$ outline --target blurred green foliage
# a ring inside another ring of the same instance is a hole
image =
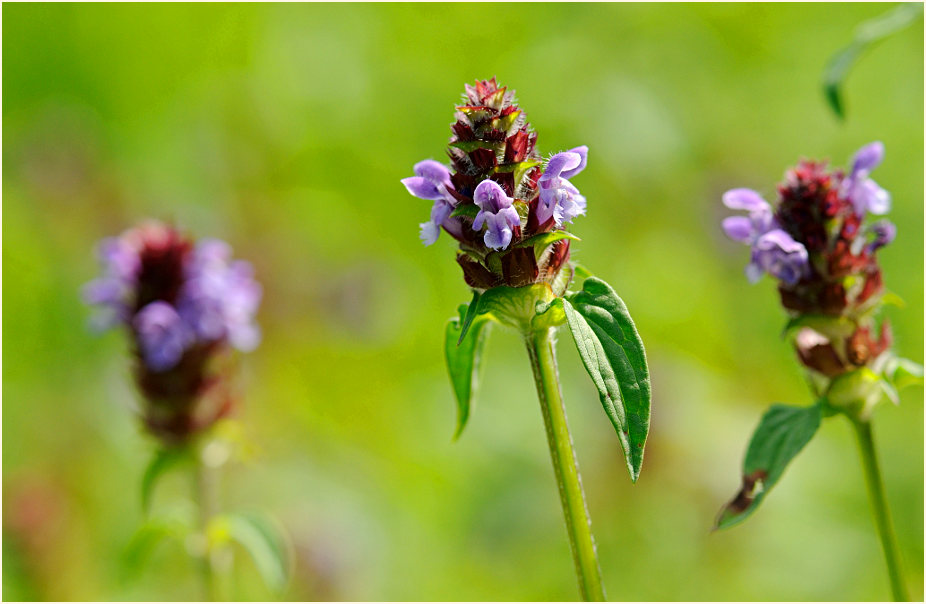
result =
[[[802,156],[831,158],[842,166],[861,144],[882,139],[888,156],[873,177],[893,194],[898,240],[879,253],[888,287],[906,300],[906,308],[887,308],[900,355],[923,359],[923,31],[912,27],[886,40],[857,65],[845,88],[852,105],[847,124],[837,123],[818,93],[823,67],[859,23],[886,10],[876,4],[570,5],[223,5],[4,4],[3,54],[3,594],[6,599],[186,599],[200,597],[195,571],[180,545],[164,545],[126,579],[123,554],[142,517],[138,484],[153,447],[137,426],[123,334],[91,335],[77,291],[96,272],[93,243],[149,216],[174,220],[199,236],[222,236],[255,265],[265,288],[263,345],[243,360],[241,419],[262,450],[258,460],[227,473],[223,495],[228,509],[264,508],[292,534],[297,561],[287,598],[373,600],[573,599],[578,594],[526,355],[514,333],[494,329],[485,351],[483,381],[466,432],[454,443],[455,406],[442,355],[444,323],[468,297],[448,236],[424,249],[416,236],[430,204],[410,197],[398,183],[422,157],[440,158],[463,82],[494,75],[517,90],[546,154],[587,143],[590,165],[575,182],[589,201],[589,215],[575,222],[574,257],[612,284],[628,304],[647,347],[653,386],[652,428],[640,481],[630,485],[616,437],[571,345],[562,337],[559,365],[609,596],[629,600],[849,600],[886,598],[889,592],[850,428],[843,420],[827,421],[754,518],[733,530],[710,534],[714,514],[739,486],[738,472],[750,433],[769,403],[809,404],[810,398],[792,352],[779,335],[785,321],[770,279],[751,287],[742,275],[748,252],[721,234],[721,192],[738,185],[770,193],[786,167]],[[900,407],[879,410],[875,430],[913,598],[923,597],[923,389],[904,390]],[[158,486],[154,512],[188,506],[189,479],[177,473]],[[237,557],[234,595],[245,600],[271,597],[243,553]]]

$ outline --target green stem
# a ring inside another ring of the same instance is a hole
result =
[[[901,559],[887,503],[881,474],[874,446],[871,425],[869,421],[856,420],[852,419],[857,434],[862,463],[877,528],[884,552],[894,600],[899,601],[909,601],[901,565]]]
[[[555,473],[582,598],[586,601],[605,601],[605,595],[581,479],[560,389],[555,354],[552,328],[524,335],[540,402],[553,466]]]
[[[220,601],[216,568],[215,552],[209,541],[209,525],[217,510],[217,475],[216,468],[210,466],[204,459],[203,453],[201,449],[197,453],[196,476],[196,494],[199,507],[200,525],[204,547],[201,563],[201,572],[204,588],[205,597],[207,601]]]

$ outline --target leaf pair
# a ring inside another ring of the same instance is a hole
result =
[[[643,344],[624,303],[607,283],[594,277],[587,277],[580,292],[546,300],[535,292],[526,296],[513,295],[508,291],[496,295],[492,289],[481,295],[477,292],[469,305],[460,305],[458,318],[453,319],[447,324],[445,348],[446,359],[458,406],[456,439],[465,427],[476,385],[479,362],[490,319],[499,320],[499,315],[508,311],[502,305],[512,305],[522,317],[519,324],[535,329],[548,329],[567,322],[583,363],[598,391],[601,402],[619,437],[632,480],[636,482],[641,468],[645,442],[648,434],[651,397],[649,375]],[[502,321],[514,325],[518,322]]]

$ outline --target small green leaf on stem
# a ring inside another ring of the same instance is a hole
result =
[[[583,290],[563,300],[566,318],[581,358],[598,391],[601,402],[619,437],[632,480],[636,481],[640,472],[649,425],[651,401],[649,373],[643,343],[624,303],[607,283],[595,277],[588,277],[583,284]]]
[[[863,52],[875,43],[900,30],[910,24],[923,13],[923,4],[919,2],[912,2],[899,5],[889,12],[861,24],[857,29],[853,41],[831,58],[824,72],[824,95],[833,112],[842,120],[845,116],[845,110],[841,91],[841,87],[850,69]]]
[[[221,519],[230,540],[239,544],[248,552],[265,583],[273,592],[282,593],[285,589],[288,582],[290,561],[288,543],[283,531],[276,522],[264,514],[254,513],[236,513],[224,515]]]
[[[523,240],[514,246],[518,248],[529,247],[533,247],[535,251],[535,256],[538,260],[547,247],[558,241],[565,239],[569,239],[575,241],[581,241],[578,237],[568,231],[560,230],[558,231],[552,231],[538,234]]]
[[[478,293],[471,305],[461,305],[459,309],[460,317],[451,319],[446,326],[445,352],[446,360],[458,408],[456,429],[454,439],[459,437],[467,422],[471,405],[478,383],[478,371],[487,328],[491,319],[485,315],[477,315],[474,308],[478,301]],[[466,332],[462,331],[465,325]]]
[[[779,404],[773,405],[762,418],[751,439],[743,465],[743,483],[740,492],[721,510],[716,522],[715,529],[727,528],[740,522],[753,513],[770,489],[777,483],[788,464],[812,438],[819,427],[822,417],[822,402],[809,407],[796,407]]]
[[[157,451],[144,472],[141,485],[141,497],[143,513],[147,514],[150,510],[153,494],[157,483],[168,471],[181,464],[194,462],[194,455],[188,446],[174,447],[162,448]]]

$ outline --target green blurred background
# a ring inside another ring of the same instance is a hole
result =
[[[469,426],[458,443],[451,442],[456,410],[442,360],[443,323],[468,296],[447,235],[426,249],[417,238],[430,203],[410,197],[399,182],[420,158],[441,158],[462,83],[494,75],[517,91],[545,154],[587,143],[589,166],[575,181],[589,201],[588,216],[575,221],[574,257],[613,284],[629,305],[648,348],[653,383],[652,427],[641,479],[631,486],[615,435],[567,337],[559,345],[563,385],[609,596],[627,600],[851,600],[888,598],[889,590],[849,425],[828,420],[753,519],[727,532],[710,534],[714,514],[738,488],[738,471],[749,435],[768,403],[811,401],[793,353],[779,335],[785,319],[770,279],[751,287],[742,275],[748,251],[720,233],[722,191],[740,185],[772,193],[785,168],[804,155],[845,164],[858,146],[880,138],[888,155],[873,177],[893,194],[897,241],[879,253],[887,284],[908,306],[888,309],[901,355],[923,360],[923,22],[879,44],[852,71],[847,87],[848,122],[839,124],[821,100],[820,81],[826,60],[849,41],[856,25],[891,8],[873,4],[677,5],[3,5],[3,595],[5,599],[194,599],[200,597],[195,570],[180,546],[157,548],[143,568],[126,570],[122,553],[142,518],[137,485],[154,445],[137,427],[124,333],[89,334],[78,288],[97,273],[92,246],[147,216],[174,220],[198,236],[222,236],[255,265],[266,292],[259,318],[266,336],[260,348],[243,359],[241,418],[262,455],[227,472],[223,497],[227,509],[261,508],[274,514],[290,532],[298,556],[287,599],[408,600],[575,599],[577,589],[527,358],[516,335],[495,329],[486,350],[483,382]],[[875,421],[886,481],[913,597],[923,597],[923,389],[910,388],[898,408],[881,408]],[[240,555],[234,597],[273,598]],[[157,496],[156,512],[188,497],[184,476],[170,476]]]

